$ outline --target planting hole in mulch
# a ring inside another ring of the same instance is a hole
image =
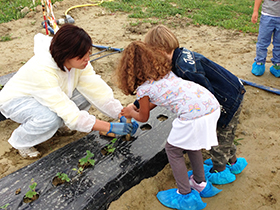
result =
[[[145,130],[151,130],[152,128],[153,127],[149,124],[145,124],[141,126],[140,125],[140,129],[144,131]]]
[[[34,201],[38,199],[39,198],[39,194],[34,195],[32,198],[29,198],[25,196],[24,195],[23,202],[25,203],[29,203]]]
[[[54,186],[58,186],[65,183],[67,181],[63,180],[57,176],[55,176],[52,181],[52,183]]]
[[[161,114],[158,116],[157,115],[157,119],[160,121],[164,121],[168,119],[169,118],[165,115]]]

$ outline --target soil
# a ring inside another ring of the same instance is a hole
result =
[[[236,139],[238,144],[237,155],[246,158],[248,165],[244,171],[238,175],[236,180],[231,184],[216,186],[224,191],[212,198],[202,198],[207,204],[206,210],[222,209],[232,210],[257,209],[262,210],[279,209],[280,195],[280,159],[279,155],[280,145],[280,100],[279,95],[254,87],[246,85],[246,92],[239,125],[236,134]],[[178,15],[167,19],[162,23],[170,27],[180,41],[181,46],[200,53],[223,66],[240,78],[257,84],[280,89],[280,80],[268,72],[271,65],[272,46],[269,46],[266,67],[266,71],[263,76],[257,77],[251,74],[251,66],[254,61],[257,38],[257,34],[246,34],[242,32],[200,25],[192,25],[189,20]],[[138,20],[128,18],[128,14],[119,12],[111,13],[98,6],[74,8],[67,13],[74,18],[76,25],[85,29],[92,38],[94,44],[119,48],[125,48],[132,40],[143,40],[145,33],[154,25]],[[40,6],[37,11],[31,11],[22,19],[0,24],[0,37],[11,35],[12,41],[1,42],[0,47],[1,54],[0,59],[0,77],[16,71],[33,56],[33,36],[38,33],[45,34],[45,30],[40,23],[44,20]],[[165,210],[169,209],[160,204],[156,197],[157,191],[166,190],[176,186],[169,164],[154,177],[145,180],[125,193],[117,200],[111,203],[109,210]],[[0,122],[0,179],[35,161],[21,158],[17,151],[10,146],[8,140],[11,134],[18,124],[10,120]],[[92,62],[94,69],[113,89],[115,96],[124,106],[134,101],[135,97],[123,95],[114,84],[112,77],[115,65],[120,57],[120,52]],[[45,156],[69,143],[77,140],[88,134],[77,132],[70,136],[61,136],[57,135],[36,147]],[[62,18],[67,9],[73,6],[89,3],[84,0],[65,0],[54,5],[54,14],[57,19]],[[95,108],[91,108],[90,113],[95,114],[98,118],[109,122],[113,120],[98,112]],[[186,164],[189,162],[186,156]],[[140,24],[129,24],[138,22]]]

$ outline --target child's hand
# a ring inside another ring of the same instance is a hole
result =
[[[252,23],[256,23],[258,19],[258,12],[254,12],[252,16],[251,21]]]
[[[134,110],[135,111],[134,107],[136,107],[134,105],[130,105],[126,107],[124,107],[121,111],[121,115],[126,117],[127,118],[132,118],[132,114]]]

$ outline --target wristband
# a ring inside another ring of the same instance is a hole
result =
[[[133,104],[137,107],[138,110],[140,107],[139,101],[137,100],[135,100]]]

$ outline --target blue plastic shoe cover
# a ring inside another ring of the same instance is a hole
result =
[[[230,172],[234,174],[240,174],[245,168],[248,164],[245,158],[241,157],[237,158],[237,160],[235,164],[231,165],[228,165],[227,163],[226,167],[229,168]]]
[[[252,66],[252,71],[251,69],[252,74],[254,74],[256,76],[260,76],[264,74],[265,70],[265,64],[258,65],[255,61]]]
[[[204,162],[204,164],[213,166],[213,163],[211,159],[209,158],[210,159],[206,159]]]
[[[212,197],[221,192],[222,190],[219,189],[213,186],[211,182],[207,181],[207,184],[205,188],[200,192],[200,196],[205,198]]]
[[[177,189],[173,188],[165,191],[162,191],[158,192],[157,197],[160,202],[165,206],[171,208],[179,210],[200,210],[205,208],[207,204],[202,201],[200,196],[198,192],[194,190],[191,191],[191,193],[184,195],[177,193]]]
[[[231,173],[231,171],[227,168],[223,171],[215,173],[211,173],[210,171],[212,167],[213,166],[204,165],[205,176],[206,180],[208,180],[213,184],[221,185],[231,183],[236,180],[236,179],[235,175]]]
[[[272,75],[273,74],[275,77],[279,78],[277,77],[280,77],[280,70],[275,69],[274,66],[274,65],[270,67],[270,71]]]

